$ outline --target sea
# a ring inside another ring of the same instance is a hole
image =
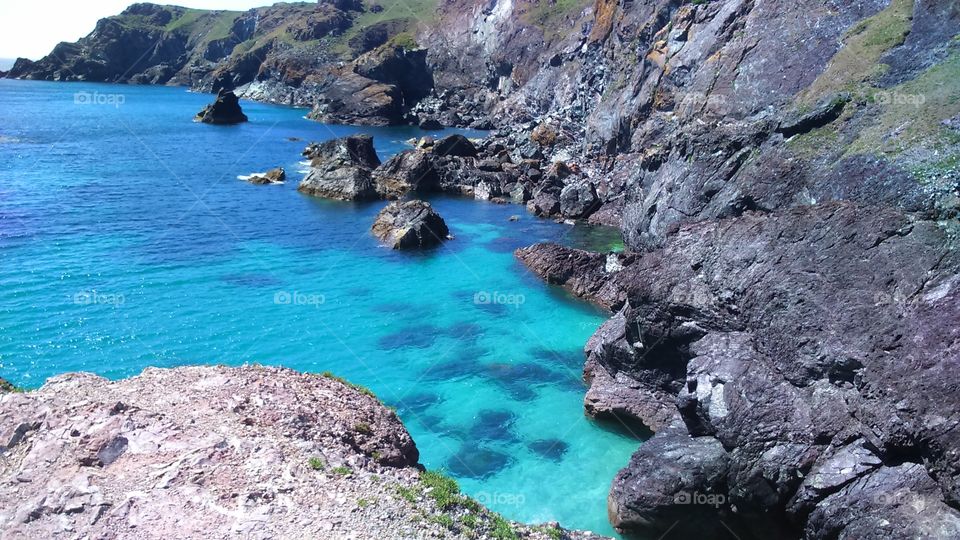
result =
[[[382,160],[410,147],[409,139],[429,134],[418,129],[327,125],[305,119],[306,110],[242,101],[250,122],[239,126],[212,126],[192,122],[193,115],[213,98],[183,88],[0,80],[0,377],[27,388],[40,387],[49,376],[84,370],[112,379],[135,376],[145,368],[205,364],[266,364],[319,373],[329,372],[371,389],[385,404],[395,407],[419,446],[422,465],[456,477],[463,491],[509,518],[529,523],[558,521],[566,527],[612,534],[605,507],[611,480],[642,442],[633,433],[587,419],[583,411],[583,345],[608,315],[533,276],[513,256],[514,249],[545,240],[598,251],[621,248],[618,231],[535,218],[522,207],[440,196],[429,198],[456,238],[429,252],[399,252],[379,246],[369,229],[383,203],[344,203],[304,196],[295,189],[306,168],[301,153],[307,143],[358,133],[371,134]],[[257,186],[238,178],[283,166],[289,178],[284,185]],[[437,138],[454,131],[428,132]],[[478,139],[486,133],[462,131]]]

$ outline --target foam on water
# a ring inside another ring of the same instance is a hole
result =
[[[592,423],[583,416],[582,347],[605,315],[532,277],[512,256],[513,249],[544,239],[601,249],[615,247],[609,231],[571,227],[533,218],[520,208],[443,197],[431,200],[457,239],[428,253],[400,253],[378,247],[368,228],[384,203],[352,204],[319,200],[298,194],[296,180],[272,189],[235,180],[256,170],[300,170],[304,144],[360,131],[372,134],[383,159],[406,147],[404,141],[424,133],[416,129],[328,126],[303,119],[300,110],[243,102],[249,123],[227,128],[193,123],[190,119],[211,97],[171,88],[0,81],[0,275],[0,377],[31,387],[61,372],[84,370],[115,378],[135,375],[148,366],[258,362],[315,372],[330,371],[373,389],[383,401],[396,407],[419,445],[424,465],[456,475],[464,490],[508,517],[529,522],[557,520],[567,526],[611,533],[604,508],[610,481],[640,443],[633,437]],[[75,102],[75,92],[124,94],[120,107]]]

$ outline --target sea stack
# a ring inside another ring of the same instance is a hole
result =
[[[436,246],[449,237],[449,230],[443,219],[433,209],[429,203],[419,200],[414,200],[405,202],[394,202],[385,207],[378,215],[372,227],[373,234],[386,245],[394,249],[422,249]]]
[[[311,160],[311,168],[298,187],[300,192],[313,196],[346,201],[375,200],[379,198],[371,175],[374,169],[380,165],[380,160],[376,153],[372,137],[368,135],[355,135],[331,140],[319,144],[313,143],[304,150],[303,155]]]
[[[206,107],[196,115],[195,120],[204,123],[220,125],[232,125],[247,122],[248,118],[243,112],[239,103],[239,99],[234,92],[221,89],[217,96],[216,101]]]

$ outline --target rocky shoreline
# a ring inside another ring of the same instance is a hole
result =
[[[100,25],[95,33],[37,63],[17,62],[8,77],[183,84],[208,91],[234,87],[256,99],[313,106],[313,118],[332,122],[497,128],[486,141],[426,140],[382,164],[335,149],[318,151],[304,192],[348,200],[399,199],[437,192],[522,204],[538,216],[619,226],[627,249],[622,253],[593,253],[540,244],[516,252],[519,260],[541,277],[611,311],[611,317],[585,346],[586,413],[648,428],[655,432],[613,482],[609,502],[611,520],[626,535],[759,538],[948,538],[960,536],[957,387],[960,374],[957,243],[960,238],[960,6],[931,0],[875,0],[826,6],[822,1],[588,2],[542,10],[540,3],[455,0],[443,3],[419,26],[363,28],[347,55],[330,56],[367,4],[337,1],[297,7],[277,6],[234,16],[230,34],[221,41],[202,39],[203,26],[180,32],[168,27],[185,14],[144,4]],[[122,41],[165,39],[149,62],[119,78],[123,57],[91,62]]]
[[[329,376],[303,374],[286,369],[249,366],[240,368],[214,367],[149,368],[137,377],[113,382],[90,374],[67,374],[52,378],[36,392],[0,393],[0,527],[7,536],[34,538],[104,537],[109,538],[367,538],[496,538],[600,540],[599,536],[560,529],[556,524],[532,526],[509,522],[459,493],[454,481],[420,467],[417,447],[395,413],[366,390]]]

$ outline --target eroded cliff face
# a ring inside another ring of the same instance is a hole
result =
[[[503,112],[521,102],[544,104],[533,125],[544,122],[581,130],[567,151],[595,185],[605,185],[603,206],[620,205],[621,225],[630,253],[614,255],[574,252],[558,246],[533,246],[517,256],[542,277],[611,309],[615,314],[587,344],[585,377],[592,385],[584,403],[590,415],[642,422],[657,431],[615,480],[610,496],[611,519],[621,530],[648,535],[771,537],[953,537],[959,534],[953,428],[958,422],[952,388],[958,385],[957,313],[958,146],[960,4],[895,0],[878,2],[637,2],[620,4],[596,3],[591,23],[569,45],[568,56],[546,67],[497,106]],[[553,109],[553,89],[572,103],[586,103],[582,116]]]
[[[558,246],[534,246],[517,254],[536,273],[610,309],[613,316],[586,345],[587,412],[595,416],[642,422],[656,432],[614,482],[610,497],[611,519],[625,532],[695,536],[870,538],[958,536],[956,396],[958,381],[957,242],[960,199],[960,2],[928,0],[725,0],[693,3],[676,0],[612,1],[449,0],[407,28],[402,44],[416,43],[433,85],[429,91],[381,75],[351,54],[343,65],[299,60],[295,48],[272,40],[266,62],[256,63],[234,48],[229,60],[188,79],[201,87],[228,79],[259,98],[315,105],[314,116],[327,121],[412,122],[499,127],[476,156],[444,158],[423,150],[404,152],[371,174],[389,190],[435,189],[524,204],[538,214],[620,226],[628,249],[624,254],[576,253]],[[412,46],[366,52],[369,58],[406,62]],[[371,43],[397,30],[383,26],[370,33]]]

